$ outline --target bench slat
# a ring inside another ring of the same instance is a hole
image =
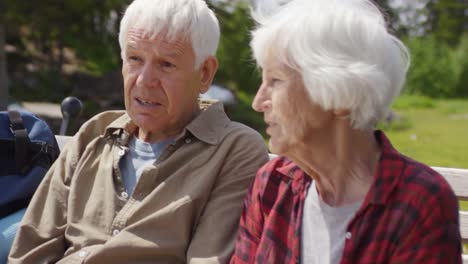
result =
[[[460,231],[463,242],[468,243],[468,212],[462,211],[459,212],[460,226]]]
[[[441,167],[431,167],[443,176],[451,186],[457,196],[459,200],[468,200],[468,169],[445,168]]]

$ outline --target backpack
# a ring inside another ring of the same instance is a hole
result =
[[[59,148],[53,132],[44,120],[39,118],[33,114],[25,111],[10,111],[6,111],[0,112],[0,218],[10,214],[20,209],[27,207],[32,196],[46,173],[52,164],[57,159],[59,152]]]

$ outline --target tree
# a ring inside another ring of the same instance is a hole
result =
[[[9,93],[8,84],[7,63],[5,49],[5,37],[4,14],[4,10],[5,10],[4,6],[3,1],[0,1],[0,110],[6,110],[8,103]]]
[[[392,8],[388,0],[374,0],[373,2],[376,4],[384,15],[387,23],[391,30],[395,32],[396,33],[406,33],[406,31],[404,31],[404,28],[399,22],[398,14],[395,9]]]
[[[411,52],[412,61],[409,73],[408,73],[405,91],[411,94],[425,95],[434,98],[441,98],[454,97],[458,95],[456,91],[457,79],[457,72],[455,67],[456,63],[456,58],[453,54],[453,50],[446,44],[439,41],[432,35],[415,38],[409,38],[406,42]]]
[[[254,21],[250,18],[248,6],[243,2],[238,2],[228,7],[229,4],[216,7],[215,11],[220,20],[222,34],[217,54],[220,64],[216,79],[233,89],[237,91],[245,91],[251,93],[257,90],[259,83],[259,78],[249,45],[250,39],[250,31],[254,25]]]
[[[429,0],[426,6],[428,12],[426,24],[427,31],[433,33],[437,40],[447,44],[452,47],[456,47],[460,41],[461,37],[468,27],[468,3],[464,0]]]
[[[128,4],[131,0],[102,0],[98,1],[90,0],[45,0],[40,2],[34,1],[1,0],[8,6],[5,17],[5,23],[8,28],[7,39],[15,48],[15,54],[9,54],[10,72],[15,72],[11,81],[11,86],[15,87],[13,94],[21,99],[38,99],[52,101],[59,101],[65,96],[73,93],[75,87],[69,72],[65,72],[65,66],[73,66],[73,73],[77,72],[99,76],[109,71],[116,70],[120,63],[120,54],[117,39],[118,26],[120,15],[124,6]]]

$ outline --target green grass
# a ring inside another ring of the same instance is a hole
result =
[[[468,100],[434,100],[423,98],[405,96],[397,99],[393,107],[395,112],[399,114],[406,124],[401,129],[389,127],[390,128],[383,128],[395,147],[404,154],[424,163],[434,166],[468,168]]]

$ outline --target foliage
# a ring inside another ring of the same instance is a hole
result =
[[[45,0],[40,2],[26,1],[4,0],[6,8],[5,21],[7,28],[8,42],[14,45],[20,58],[27,58],[43,72],[49,72],[55,81],[52,85],[62,87],[66,84],[63,80],[63,67],[66,62],[65,47],[80,56],[75,60],[68,63],[79,64],[80,60],[96,62],[99,66],[91,69],[99,74],[118,67],[119,59],[118,45],[115,41],[120,11],[129,0],[103,0],[99,1],[87,0],[69,0],[65,1],[55,0]],[[88,63],[84,63],[81,69],[86,71]],[[21,64],[21,61],[13,61],[14,64]],[[20,68],[21,71],[26,71]]]
[[[455,64],[455,70],[458,77],[456,81],[457,83],[454,89],[457,96],[464,97],[468,98],[468,33],[465,33],[461,39],[458,49],[454,51],[455,55],[455,58],[457,58],[457,62]]]
[[[253,60],[249,44],[250,42],[250,29],[251,31],[255,23],[250,19],[248,5],[244,2],[237,2],[228,9],[229,4],[225,3],[224,5],[218,6],[216,11],[220,21],[222,35],[217,54],[220,64],[217,75],[217,80],[225,84],[236,91],[245,91],[249,93],[253,93],[257,90],[259,83],[259,75]]]
[[[468,25],[467,12],[468,14],[468,3],[464,0],[429,0],[426,6],[427,19],[425,23],[426,28],[428,31],[433,33],[437,40],[452,47],[456,47],[459,43],[462,35]]]
[[[408,74],[405,92],[417,95],[424,95],[435,98],[442,98],[464,96],[464,90],[460,86],[465,85],[462,75],[466,70],[466,62],[462,62],[466,59],[466,53],[461,51],[467,49],[462,46],[463,42],[455,49],[437,40],[435,36],[431,35],[425,37],[409,38],[406,42],[410,50],[412,63]],[[457,56],[458,53],[463,56]]]
[[[254,111],[251,106],[253,99],[253,94],[250,94],[240,90],[237,96],[238,98],[238,103],[232,111],[231,110],[230,117],[231,119],[240,122],[257,130],[261,134],[265,135],[265,130],[266,126],[264,122],[263,115]]]
[[[220,21],[220,25],[222,34],[217,54],[219,62],[219,68],[216,77],[215,82],[234,90],[237,96],[238,103],[232,111],[230,115],[232,119],[259,129],[263,128],[263,120],[260,115],[254,112],[250,106],[254,95],[260,84],[260,76],[252,56],[249,44],[250,42],[250,32],[255,24],[249,16],[249,9],[246,3],[241,1],[235,2],[224,2],[212,5]]]
[[[5,50],[1,47],[5,47],[5,38],[4,15],[4,10],[3,3],[4,2],[0,1],[0,111],[6,110],[8,103],[9,92],[8,85],[7,64]]]

